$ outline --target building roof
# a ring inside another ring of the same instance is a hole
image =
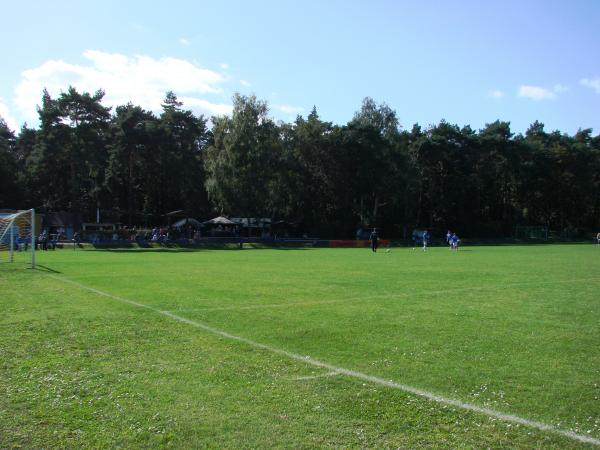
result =
[[[205,224],[228,225],[232,225],[236,224],[232,221],[223,216],[219,216],[218,217],[202,222]]]
[[[43,227],[73,227],[81,223],[81,221],[77,214],[68,212],[62,211],[60,212],[48,213],[44,216],[43,223]]]

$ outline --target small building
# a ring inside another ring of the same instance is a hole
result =
[[[82,223],[81,229],[82,239],[87,241],[94,242],[117,240],[119,239],[118,228],[118,224],[112,223]]]
[[[53,212],[45,214],[42,221],[42,226],[48,233],[51,237],[57,235],[61,237],[61,238],[72,239],[75,231],[79,231],[81,228],[81,219],[79,215],[69,212],[61,211],[59,212]]]
[[[271,218],[232,218],[231,221],[238,225],[241,230],[241,235],[249,237],[270,237],[271,233]]]

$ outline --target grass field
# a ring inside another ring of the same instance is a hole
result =
[[[317,447],[582,448],[600,445],[600,249],[590,245],[472,247],[456,252],[434,247],[427,252],[399,249],[375,254],[365,249],[142,250],[62,251],[38,253],[38,271],[2,264],[0,268],[0,448],[108,447],[311,448]],[[430,398],[407,391],[415,388]]]

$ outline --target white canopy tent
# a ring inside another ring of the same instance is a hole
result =
[[[203,222],[203,224],[210,225],[234,225],[236,224],[232,221],[223,216],[220,216]]]

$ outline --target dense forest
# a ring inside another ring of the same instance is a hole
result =
[[[118,106],[112,111],[101,104],[105,92],[81,93],[71,88],[54,99],[45,90],[38,108],[40,123],[37,129],[24,126],[16,135],[0,117],[0,207],[22,209],[34,207],[42,212],[71,211],[90,221],[99,207],[104,218],[130,225],[162,224],[168,211],[183,210],[193,217],[205,219],[214,214],[242,217],[265,217],[297,223],[304,232],[323,237],[352,237],[359,226],[377,226],[390,238],[421,226],[440,231],[450,227],[464,236],[493,237],[512,236],[516,225],[543,225],[556,232],[574,234],[600,228],[600,135],[593,137],[591,129],[580,130],[573,136],[545,131],[543,123],[534,122],[523,135],[512,133],[508,122],[496,121],[478,131],[444,122],[424,128],[416,124],[409,129],[401,127],[395,112],[384,104],[378,104],[368,97],[345,126],[321,120],[315,107],[307,117],[298,116],[293,123],[276,122],[269,117],[267,104],[253,96],[234,95],[232,115],[208,118],[192,114],[171,91],[166,95],[159,115],[132,104]]]

